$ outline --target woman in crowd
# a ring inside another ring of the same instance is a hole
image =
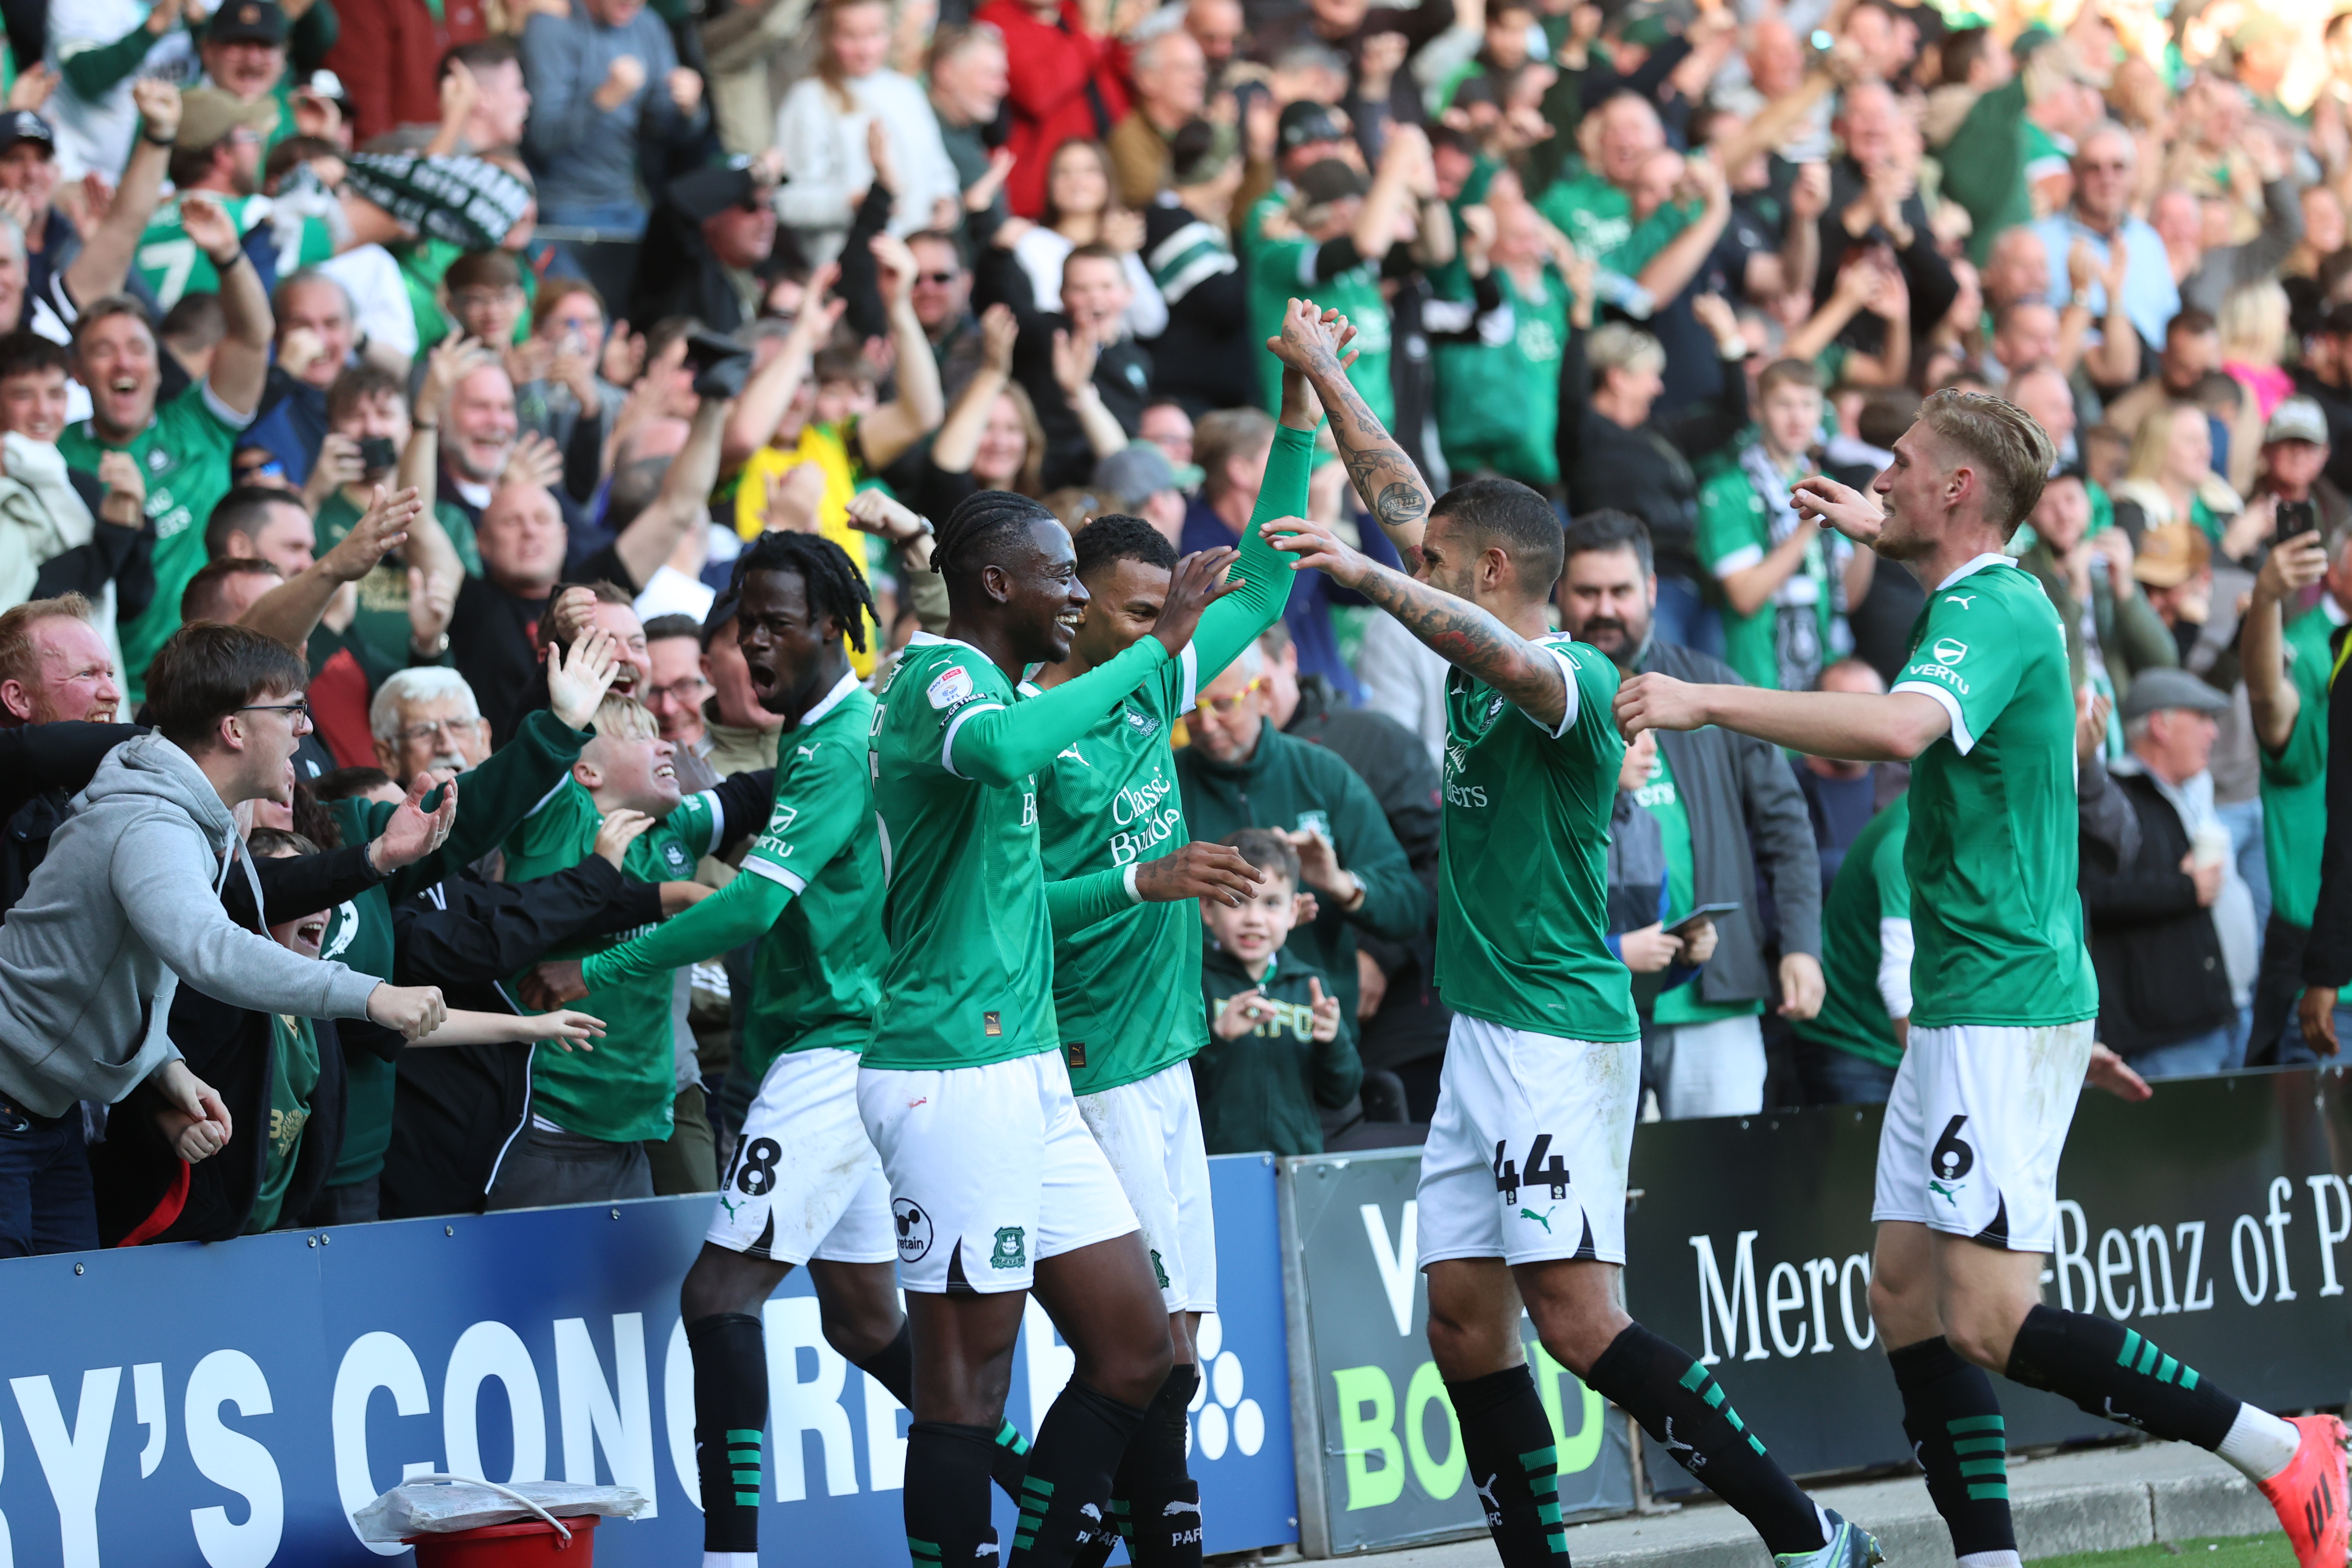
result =
[[[2192,523],[2228,559],[2242,558],[2254,542],[2242,535],[2254,525],[2239,496],[2211,467],[2212,439],[2207,415],[2192,403],[2166,403],[2146,415],[2134,436],[2126,478],[2116,493],[2116,520],[2137,544],[2150,530],[2176,523]]]
[[[797,234],[803,253],[812,265],[830,261],[840,252],[856,211],[877,177],[868,132],[877,125],[897,182],[889,231],[901,237],[929,228],[954,228],[960,214],[961,184],[924,90],[914,79],[887,68],[891,11],[885,0],[835,0],[824,12],[822,49],[814,75],[796,82],[777,111],[776,145],[791,175],[775,198],[780,220]]]
[[[1012,249],[1032,282],[1040,311],[1060,310],[1063,267],[1072,250],[1082,245],[1103,243],[1119,252],[1133,298],[1127,313],[1127,327],[1136,338],[1157,338],[1168,325],[1167,305],[1139,254],[1145,238],[1144,218],[1120,203],[1108,150],[1100,141],[1071,139],[1056,148],[1048,171],[1045,205],[1039,224],[1018,224]]]
[[[2254,404],[2260,419],[2265,423],[2279,402],[2293,392],[2293,381],[2280,363],[2289,345],[2289,299],[2282,284],[2273,279],[2233,288],[2224,299],[2217,318],[2224,371],[2242,385]]]

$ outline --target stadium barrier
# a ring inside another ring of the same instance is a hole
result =
[[[441,1471],[628,1483],[655,1500],[655,1516],[599,1531],[602,1563],[670,1565],[698,1552],[689,1370],[676,1292],[709,1216],[706,1196],[339,1228],[0,1263],[0,1568],[374,1563],[346,1515],[405,1475]],[[1191,1423],[1211,1552],[1286,1543],[1338,1553],[1477,1531],[1479,1511],[1423,1336],[1427,1298],[1417,1266],[1414,1152],[1286,1160],[1251,1155],[1213,1160],[1222,1312],[1202,1331],[1205,1378]],[[2341,1404],[2350,1367],[2352,1098],[2341,1068],[2170,1082],[2137,1107],[2086,1093],[2062,1166],[2059,1248],[2044,1279],[2049,1300],[2116,1318],[2214,1381],[2277,1409]],[[1632,1163],[1630,1307],[1719,1371],[1747,1418],[1789,1470],[1813,1475],[1906,1462],[1897,1402],[1867,1318],[1869,1206],[1878,1112],[1845,1108],[1640,1128]],[[803,1270],[766,1307],[772,1426],[761,1534],[795,1562],[900,1563],[904,1412],[824,1344]],[[1577,1515],[1631,1506],[1636,1472],[1663,1496],[1691,1483],[1654,1449],[1633,1468],[1622,1417],[1538,1357],[1562,1455],[1562,1508]],[[1069,1356],[1032,1306],[1007,1407],[1026,1431],[1067,1376]],[[2010,1437],[2021,1446],[2113,1434],[2113,1427],[2051,1397],[2005,1386]]]

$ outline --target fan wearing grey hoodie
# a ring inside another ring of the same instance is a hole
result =
[[[232,814],[245,799],[289,800],[295,744],[310,729],[300,656],[247,627],[200,623],[181,628],[159,651],[149,671],[148,699],[156,731],[118,746],[98,768],[0,931],[0,1257],[98,1245],[77,1100],[113,1104],[151,1076],[181,1121],[165,1131],[191,1163],[219,1150],[233,1133],[220,1100],[186,1068],[166,1031],[174,993],[182,980],[234,1006],[310,1017],[365,1017],[414,1039],[438,1026],[445,1010],[437,988],[395,988],[339,963],[305,959],[229,918],[219,895],[231,875],[244,876],[261,907],[260,887]]]

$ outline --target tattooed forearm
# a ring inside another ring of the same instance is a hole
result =
[[[1445,660],[1482,681],[1529,716],[1555,727],[1568,711],[1565,679],[1558,661],[1531,645],[1486,610],[1391,569],[1377,564],[1359,590]]]
[[[1350,481],[1364,505],[1386,532],[1405,534],[1395,542],[1417,552],[1420,529],[1434,501],[1419,470],[1333,361],[1316,367],[1315,388],[1333,414],[1332,429]]]

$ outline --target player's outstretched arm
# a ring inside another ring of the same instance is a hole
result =
[[[1559,659],[1524,638],[1484,609],[1369,559],[1339,540],[1328,525],[1291,517],[1266,523],[1262,530],[1277,549],[1293,553],[1295,569],[1322,569],[1337,583],[1364,595],[1449,662],[1484,682],[1549,730],[1557,730],[1568,713],[1569,691]]]
[[[1881,695],[1825,692],[1784,692],[1741,686],[1694,684],[1654,673],[1631,676],[1620,687],[1613,707],[1620,729],[1629,740],[1645,730],[1691,730],[1714,725],[1811,755],[1863,762],[1909,761],[1950,730],[1950,715],[1935,699],[1907,691]]]
[[[1323,331],[1293,331],[1291,316],[1286,315],[1283,333],[1265,344],[1286,367],[1303,374],[1329,415],[1335,439],[1357,494],[1409,564],[1418,560],[1423,523],[1435,500],[1419,469],[1353,388],[1337,347]],[[1293,311],[1307,302],[1290,301]]]
[[[991,786],[1011,786],[1047,765],[1057,752],[1081,737],[1110,705],[1132,691],[1185,647],[1208,607],[1240,586],[1224,574],[1237,553],[1228,547],[1185,555],[1178,563],[1154,630],[1106,663],[1013,706],[973,712],[955,728],[946,764],[956,775]]]
[[[1236,850],[1225,846],[1193,842],[1160,858],[1045,884],[1048,914],[1054,935],[1060,939],[1089,927],[1140,902],[1169,902],[1208,898],[1233,908],[1253,894],[1262,877]]]
[[[1859,544],[1874,545],[1884,524],[1884,515],[1866,493],[1818,475],[1800,480],[1790,489],[1790,503],[1801,517],[1838,531]]]

